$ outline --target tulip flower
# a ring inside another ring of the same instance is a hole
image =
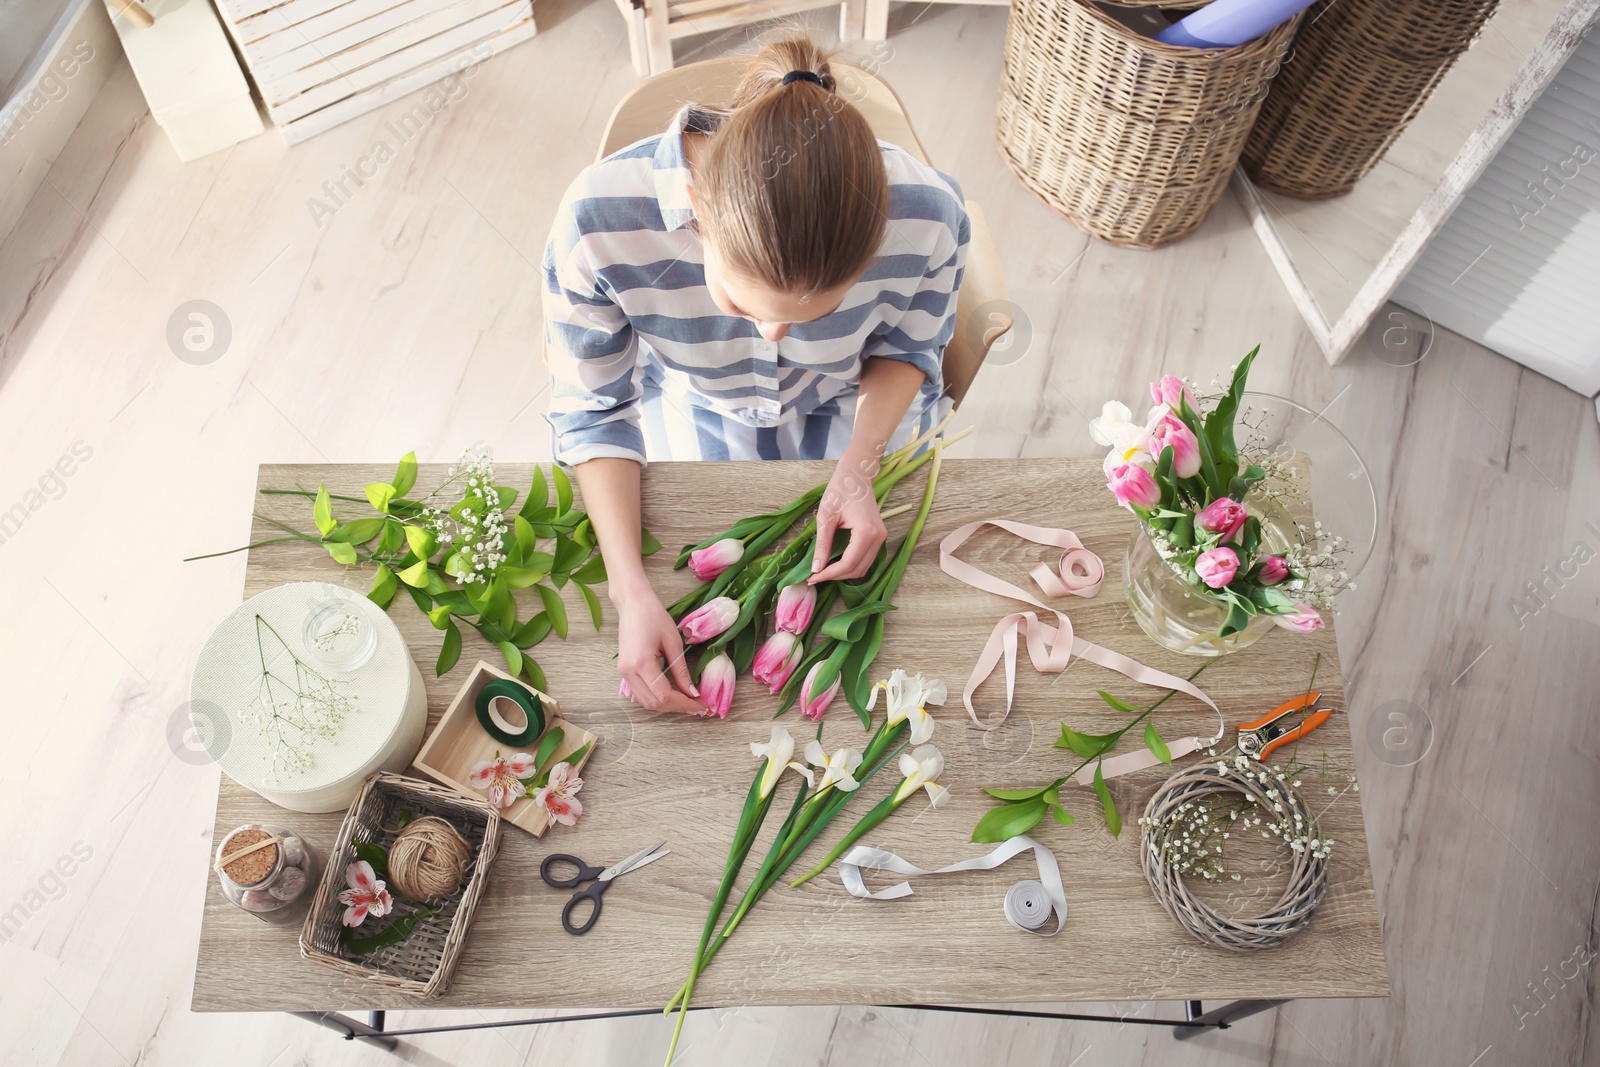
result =
[[[933,808],[941,807],[949,799],[950,791],[936,782],[944,767],[944,758],[941,751],[934,745],[920,745],[909,753],[902,753],[899,759],[899,769],[905,778],[892,797],[895,804],[903,803],[920,788],[927,791]]]
[[[804,755],[807,762],[822,772],[820,780],[813,784],[818,794],[830,787],[835,787],[842,792],[854,791],[860,783],[853,776],[863,760],[862,752],[848,748],[841,748],[829,757],[818,739],[812,738],[805,746]]]
[[[1261,585],[1270,586],[1279,584],[1288,577],[1288,569],[1286,561],[1281,556],[1267,556],[1262,558],[1256,572],[1255,578]]]
[[[1160,503],[1160,490],[1150,473],[1141,466],[1133,463],[1125,463],[1115,468],[1110,472],[1108,487],[1122,505],[1131,507],[1136,506],[1149,511]]]
[[[1220,589],[1228,585],[1235,578],[1239,565],[1239,558],[1232,548],[1219,547],[1200,554],[1195,564],[1195,573],[1209,588]]]
[[[902,669],[894,669],[888,679],[874,684],[867,706],[869,711],[874,710],[880,690],[886,698],[886,721],[890,726],[903,720],[910,722],[910,741],[915,745],[924,744],[931,738],[935,724],[927,709],[927,705],[943,705],[947,695],[946,687],[941,680],[927,681],[921,673],[910,675]]]
[[[729,596],[716,598],[685,616],[678,626],[688,644],[698,644],[708,641],[722,634],[738,619],[740,612],[740,603]]]
[[[779,631],[772,634],[758,650],[752,663],[751,674],[756,680],[767,685],[770,693],[775,694],[781,691],[795,671],[804,653],[803,646],[795,632]]]
[[[783,587],[778,595],[774,612],[774,625],[777,630],[797,634],[804,633],[812,618],[817,602],[818,592],[815,586],[803,582]]]
[[[727,537],[717,541],[706,547],[692,551],[689,556],[688,567],[700,581],[711,581],[721,575],[723,571],[743,558],[745,547],[743,541],[737,538]]]
[[[1246,522],[1248,515],[1244,507],[1236,501],[1227,497],[1219,497],[1204,508],[1196,518],[1196,525],[1201,529],[1221,535],[1221,540],[1225,542],[1233,539]]]
[[[1304,604],[1296,604],[1293,610],[1287,613],[1272,616],[1274,622],[1279,626],[1297,633],[1308,633],[1325,628],[1325,623],[1321,615],[1314,609]]]
[[[736,672],[733,662],[726,653],[720,653],[703,665],[698,687],[702,698],[708,709],[707,715],[725,719],[731,708],[735,690]]]
[[[1165,448],[1170,446],[1173,450],[1173,460],[1172,473],[1179,478],[1191,478],[1199,472],[1201,463],[1198,441],[1193,431],[1179,419],[1168,413],[1151,432],[1148,445],[1149,453],[1158,460]]]
[[[818,673],[826,666],[826,662],[814,664],[806,676],[801,688],[800,695],[801,712],[813,721],[820,721],[840,689],[841,679],[836,675],[831,684],[822,692],[815,692],[814,688]]]
[[[1196,399],[1186,383],[1173,375],[1166,375],[1150,384],[1150,390],[1153,401],[1157,404],[1163,404],[1175,412],[1180,410],[1179,398],[1181,397],[1187,401],[1191,409],[1196,409]]]

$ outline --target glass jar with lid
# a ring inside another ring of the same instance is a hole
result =
[[[265,824],[245,824],[226,834],[218,847],[214,866],[224,895],[239,908],[266,921],[286,923],[298,922],[304,915],[314,890],[321,858],[303,837],[284,827]]]

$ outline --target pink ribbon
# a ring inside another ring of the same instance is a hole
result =
[[[1218,712],[1219,724],[1216,736],[1180,738],[1167,745],[1174,759],[1217,743],[1225,730],[1220,710],[1212,699],[1188,680],[1161,672],[1124,655],[1075,636],[1069,616],[1035,598],[1031,593],[954,556],[957,549],[984,525],[997,527],[1034,543],[1063,550],[1060,562],[1054,569],[1040,561],[1029,573],[1046,597],[1095,596],[1104,577],[1104,563],[1069,530],[1041,527],[1003,519],[982,519],[963,526],[949,533],[940,544],[940,566],[947,574],[968,585],[1052,612],[1058,621],[1054,627],[1030,610],[1006,614],[996,623],[963,690],[963,702],[974,724],[987,731],[1003,724],[1012,707],[1015,685],[1015,668],[1019,636],[1026,639],[1029,659],[1040,673],[1062,673],[1075,655],[1139,682],[1189,694]],[[990,720],[980,719],[973,705],[973,694],[992,674],[1003,654],[1005,662],[1006,703],[1004,712]],[[1161,762],[1147,748],[1098,761],[1105,779],[1154,766]],[[1075,777],[1082,785],[1092,782],[1095,766],[1090,764]]]

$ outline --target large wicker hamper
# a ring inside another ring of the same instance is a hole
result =
[[[1198,49],[1163,44],[1124,26],[1091,0],[1012,0],[999,105],[998,138],[1003,157],[1024,184],[1081,229],[1115,243],[1156,248],[1194,232],[1224,190],[1261,103],[1293,36],[1299,17],[1238,48]]]

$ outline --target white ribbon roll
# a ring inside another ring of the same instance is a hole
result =
[[[919,868],[891,852],[860,845],[855,846],[838,861],[841,879],[848,892],[859,898],[882,900],[896,899],[914,893],[908,880],[875,892],[866,888],[861,869],[884,870],[909,877],[923,875],[994,869],[1019,854],[1030,849],[1034,852],[1040,876],[1039,881],[1027,880],[1013,885],[1007,893],[1004,904],[1005,917],[1017,929],[1043,936],[1053,936],[1063,928],[1068,913],[1058,863],[1051,850],[1030,837],[1023,835],[1008,840],[986,855],[962,861],[931,871]],[[1056,917],[1055,930],[1046,932],[1042,929],[1051,913]]]

